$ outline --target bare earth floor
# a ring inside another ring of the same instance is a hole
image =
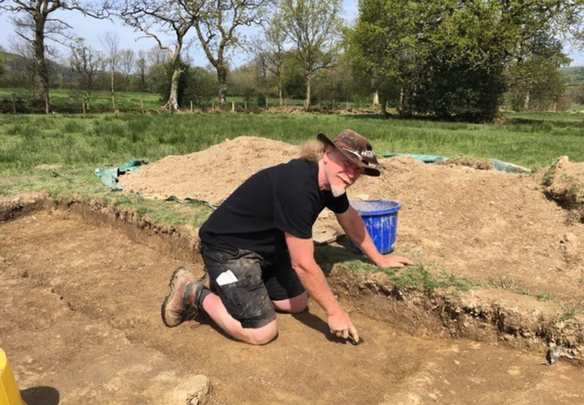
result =
[[[584,205],[574,209],[575,203],[584,201],[584,164],[560,159],[553,170],[529,175],[503,173],[457,165],[427,165],[407,158],[381,159],[381,177],[360,179],[348,192],[351,199],[384,199],[400,201],[397,249],[435,276],[444,273],[474,282],[472,290],[402,288],[384,275],[359,273],[333,263],[322,263],[332,288],[356,325],[365,342],[357,346],[331,339],[323,312],[312,303],[307,312],[294,316],[278,314],[280,336],[268,346],[253,347],[230,340],[201,316],[174,329],[165,328],[160,317],[160,304],[168,292],[168,281],[176,267],[183,265],[200,275],[203,271],[196,249],[197,231],[190,228],[165,228],[127,212],[118,212],[102,202],[57,203],[42,196],[11,196],[0,199],[0,346],[7,354],[27,405],[88,404],[391,404],[584,404],[584,248]],[[124,192],[141,194],[147,198],[190,198],[219,204],[245,179],[262,168],[287,161],[299,154],[298,148],[278,141],[243,136],[190,155],[168,157],[120,177]],[[558,343],[573,359],[563,357],[553,366],[543,365],[548,343]],[[339,230],[333,215],[323,212],[314,231]]]
[[[296,316],[279,314],[280,336],[268,346],[254,347],[233,341],[216,330],[202,317],[173,329],[164,327],[160,318],[160,303],[168,291],[168,280],[176,266],[185,265],[201,275],[201,264],[176,259],[162,252],[152,243],[139,243],[111,224],[101,224],[64,209],[43,209],[0,224],[0,345],[6,352],[27,404],[177,404],[198,403],[193,397],[215,404],[324,404],[339,403],[362,404],[422,404],[427,403],[472,404],[584,404],[584,369],[578,364],[562,359],[551,367],[543,365],[541,351],[513,349],[502,344],[460,339],[431,339],[411,335],[397,322],[387,322],[366,314],[366,305],[356,307],[342,299],[366,342],[357,346],[334,340],[329,336],[323,314],[318,307],[311,305],[309,311]],[[212,396],[205,396],[206,380],[207,375],[213,390]]]

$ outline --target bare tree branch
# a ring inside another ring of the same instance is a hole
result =
[[[79,0],[0,0],[0,12],[9,12],[13,14],[12,20],[16,28],[16,34],[33,45],[37,66],[37,72],[40,84],[39,92],[40,98],[45,102],[45,113],[51,113],[49,73],[48,63],[45,56],[46,46],[44,42],[48,39],[58,42],[61,37],[67,40],[72,39],[68,32],[71,26],[62,20],[49,17],[54,12],[59,10],[79,11],[85,15],[97,18],[105,18],[109,16],[110,0],[105,0],[99,3],[91,3],[87,1]]]
[[[227,90],[228,56],[228,51],[242,43],[244,39],[235,33],[238,27],[243,26],[259,25],[263,20],[263,16],[267,11],[267,7],[271,4],[271,0],[208,0],[203,10],[201,19],[195,22],[196,32],[202,47],[210,63],[216,70],[220,86],[218,96],[220,104],[225,104],[225,98]]]
[[[160,49],[168,50],[170,61],[174,66],[174,70],[171,80],[171,90],[169,98],[164,107],[172,111],[178,109],[177,93],[178,81],[182,71],[180,65],[181,55],[189,30],[201,17],[201,10],[207,0],[125,0],[124,4],[119,8],[118,12],[124,23],[145,34],[143,37],[155,39]],[[163,35],[170,35],[173,39],[171,44],[165,44],[161,37]]]

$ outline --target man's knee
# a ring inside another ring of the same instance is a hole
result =
[[[308,299],[308,294],[305,292],[298,296],[286,300],[272,301],[277,310],[289,313],[298,313],[302,312],[307,309]]]
[[[304,293],[296,297],[290,299],[291,306],[290,313],[299,313],[305,311],[308,305],[308,295],[305,291]]]
[[[262,345],[266,344],[270,342],[276,338],[278,334],[278,328],[277,321],[275,320],[262,327],[255,329],[250,328],[244,329],[245,335],[242,340],[247,343],[255,345]]]

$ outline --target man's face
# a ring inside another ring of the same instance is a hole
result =
[[[328,162],[326,166],[326,178],[330,187],[332,194],[337,197],[345,193],[347,188],[353,184],[359,178],[363,171],[363,169],[356,165],[342,154],[341,152],[333,148],[329,148],[326,153],[328,157]]]

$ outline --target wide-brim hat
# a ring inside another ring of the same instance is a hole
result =
[[[378,162],[373,152],[371,143],[365,138],[359,134],[349,129],[344,129],[333,142],[323,133],[319,133],[316,138],[326,146],[331,146],[340,151],[343,155],[357,166],[363,169],[363,173],[366,175],[375,177],[380,176],[380,171],[371,165],[378,165]]]

